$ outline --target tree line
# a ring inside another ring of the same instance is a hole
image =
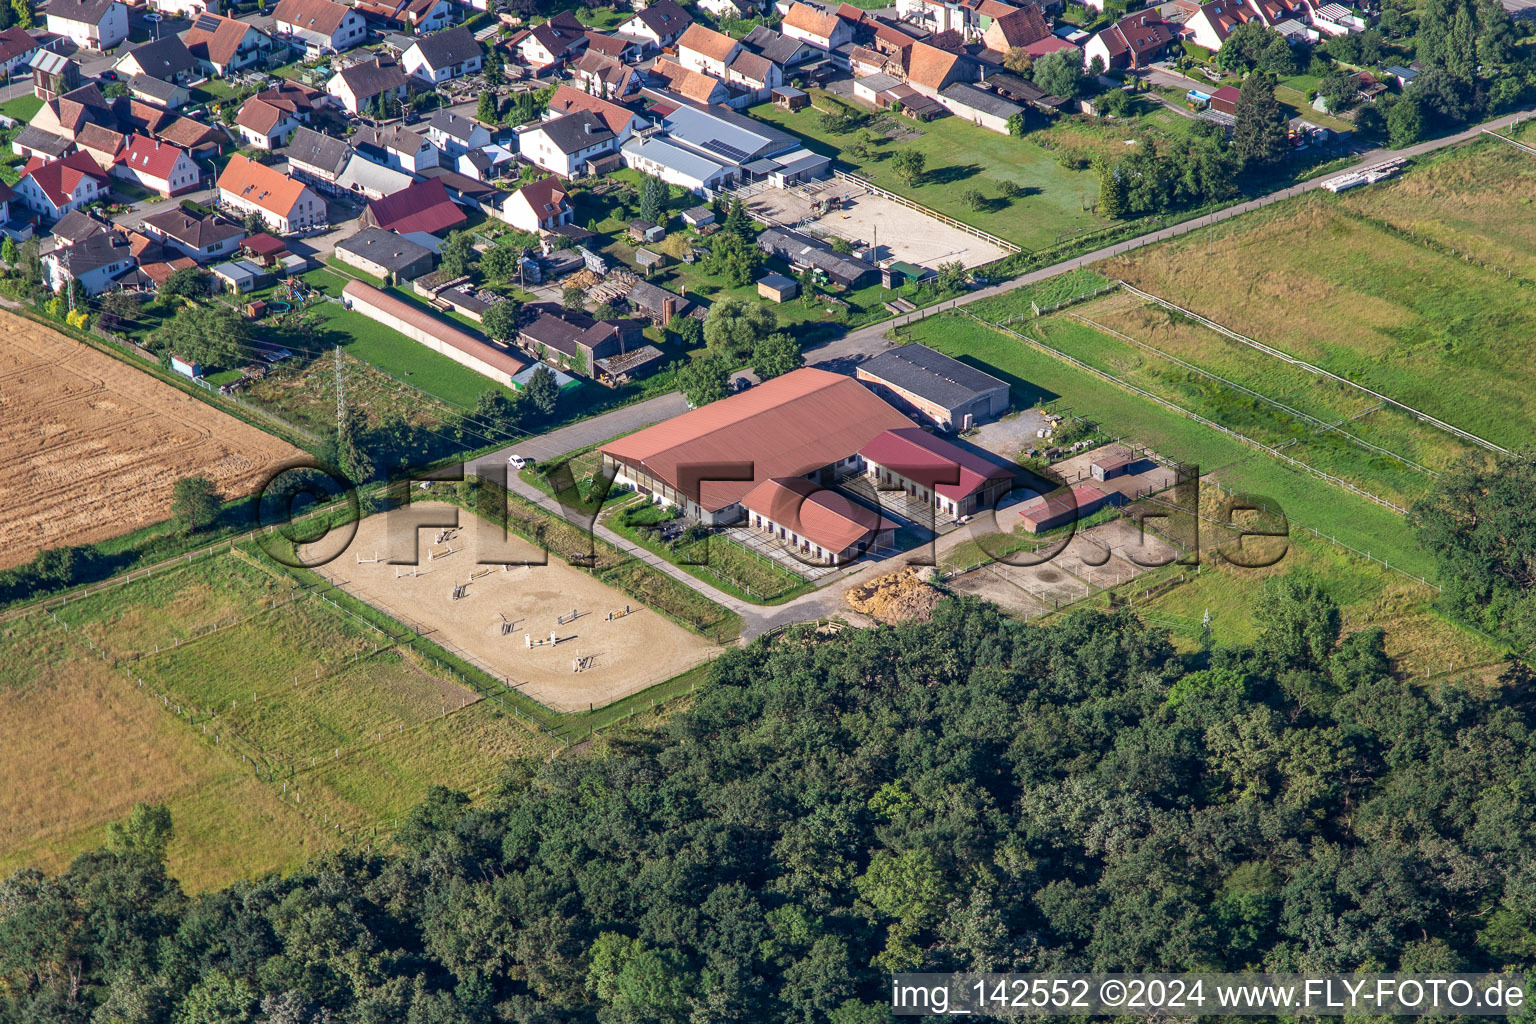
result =
[[[1345,630],[1338,606],[1319,581],[1292,574],[1267,581],[1255,603],[1256,643],[1178,655],[1164,632],[1126,612],[1084,612],[1053,626],[1025,626],[970,598],[941,601],[932,622],[820,636],[807,626],[721,654],[691,706],[658,728],[613,740],[597,755],[510,762],[496,790],[479,801],[439,788],[403,820],[390,849],[331,853],[285,877],[265,876],[191,898],[165,870],[174,822],[145,807],[57,878],[24,869],[0,884],[0,1022],[227,1024],[388,1021],[637,1024],[713,1021],[856,1024],[887,1020],[887,973],[902,970],[1430,971],[1531,968],[1536,952],[1536,806],[1518,794],[1536,792],[1531,675],[1514,665],[1495,690],[1416,685],[1394,676],[1378,629]]]

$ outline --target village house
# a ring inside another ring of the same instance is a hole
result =
[[[186,83],[196,74],[197,62],[179,36],[168,34],[158,39],[135,47],[119,58],[113,66],[122,79],[141,74],[167,82]]]
[[[177,109],[190,102],[191,95],[189,90],[184,86],[154,78],[144,74],[135,74],[127,83],[128,93],[133,99],[169,110]]]
[[[616,35],[637,41],[645,50],[658,50],[673,45],[692,22],[692,17],[674,0],[655,0],[618,25],[613,31]]]
[[[127,39],[129,32],[129,20],[126,6],[118,0],[51,0],[44,11],[47,32],[70,39],[79,48],[99,51],[112,49]]]
[[[467,151],[479,149],[492,144],[492,133],[490,128],[478,120],[441,109],[435,112],[427,124],[427,138],[447,156],[456,158]]]
[[[23,28],[15,25],[0,31],[0,73],[8,80],[12,74],[29,67],[32,56],[40,51],[40,44],[36,38]]]
[[[832,13],[795,0],[785,15],[781,26],[782,32],[787,37],[801,41],[824,51],[831,51],[852,42],[854,38],[854,28],[849,22]]]
[[[567,310],[555,302],[525,304],[522,311],[525,321],[520,324],[516,341],[519,347],[536,358],[570,372],[583,373],[596,378],[596,364],[601,360],[646,347],[641,323],[631,320],[596,320],[584,312]]]
[[[689,26],[677,42],[677,61],[684,67],[723,79],[729,64],[742,49],[742,44],[728,36],[710,29],[700,23],[696,22]]]
[[[442,236],[468,222],[468,215],[452,200],[443,181],[437,178],[428,178],[367,204],[359,223],[365,227],[376,227],[404,234],[419,232]]]
[[[290,234],[325,226],[328,217],[325,202],[300,181],[237,153],[232,156],[218,180],[219,201],[242,219],[253,213],[257,214],[273,233]]]
[[[608,99],[623,99],[641,88],[640,74],[637,69],[619,59],[589,48],[576,63],[572,70],[581,91]]]
[[[70,211],[77,210],[109,193],[110,177],[88,153],[78,152],[56,160],[46,161],[34,156],[22,169],[21,176],[14,190],[17,202],[48,221],[55,221]]]
[[[260,92],[246,101],[237,113],[235,126],[242,143],[260,149],[280,148],[299,126],[309,122],[314,111],[326,101],[323,94],[294,82],[284,82],[280,86]]]
[[[431,84],[435,84],[479,72],[483,64],[483,54],[479,44],[467,28],[455,27],[419,39],[403,53],[401,61],[406,73]]]
[[[185,151],[173,145],[141,135],[132,135],[117,158],[111,173],[116,177],[135,182],[167,198],[198,188],[201,182],[201,172],[197,165]]]
[[[584,173],[586,161],[615,151],[618,138],[600,115],[589,110],[582,110],[553,118],[523,132],[520,137],[520,152],[525,160],[545,170],[563,177],[571,177]]]
[[[653,63],[650,74],[661,81],[659,87],[680,97],[701,105],[725,104],[732,101],[733,94],[723,81],[705,73],[687,68],[665,57],[659,57]]]
[[[383,128],[360,127],[350,141],[353,148],[368,160],[398,170],[414,174],[429,167],[438,166],[440,153],[422,133],[396,124]]]
[[[243,21],[213,13],[207,13],[197,17],[181,38],[203,74],[224,76],[259,63],[272,46],[272,40],[266,33]]]
[[[345,110],[354,115],[362,115],[382,100],[404,101],[409,85],[409,80],[399,64],[387,58],[376,58],[345,68],[330,78],[326,84],[326,91],[338,99]]]
[[[498,217],[515,228],[535,234],[572,222],[574,215],[565,187],[556,177],[550,176],[523,186],[506,197],[498,209]]]
[[[1084,47],[1084,59],[1090,66],[1097,58],[1107,70],[1145,67],[1163,58],[1172,50],[1176,42],[1176,34],[1173,27],[1162,21],[1156,10],[1145,10],[1128,16],[1096,34]]]
[[[323,192],[334,194],[347,190],[338,183],[342,173],[355,154],[346,140],[324,134],[302,126],[295,130],[284,152],[291,174],[299,180],[316,187]]]
[[[311,54],[339,53],[361,44],[367,38],[367,27],[363,16],[352,7],[329,0],[282,0],[273,10],[273,31],[278,36],[290,39]]]
[[[63,292],[74,281],[79,281],[87,296],[96,296],[110,289],[116,280],[135,268],[136,263],[127,238],[116,230],[94,234],[72,245],[56,248],[40,258],[44,284],[55,293]]]
[[[228,258],[238,251],[247,234],[243,226],[212,214],[202,215],[178,208],[148,216],[141,224],[142,230],[168,247],[199,263]]]
[[[587,29],[568,11],[562,11],[543,23],[514,35],[508,43],[520,62],[536,70],[546,69],[574,58],[587,46]]]

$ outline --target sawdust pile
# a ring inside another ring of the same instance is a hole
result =
[[[887,624],[911,621],[929,621],[941,595],[939,590],[920,579],[916,568],[908,567],[873,579],[867,583],[849,588],[845,594],[846,601],[854,610]]]
[[[584,269],[566,277],[561,285],[566,288],[576,287],[586,291],[602,283],[604,279],[589,269]]]

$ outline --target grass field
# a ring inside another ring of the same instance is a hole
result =
[[[57,870],[80,851],[100,843],[105,822],[124,817],[135,801],[166,801],[176,818],[177,836],[170,853],[172,870],[194,890],[293,865],[318,852],[368,836],[418,801],[432,783],[474,791],[493,782],[507,757],[548,754],[550,742],[413,651],[392,648],[376,631],[296,585],[287,574],[242,552],[214,556],[72,602],[53,617],[39,614],[10,622],[0,638],[0,656],[10,668],[0,689],[0,740],[26,769],[0,797],[0,870],[26,863]]]
[[[1519,446],[1536,434],[1536,395],[1529,383],[1536,368],[1536,307],[1515,273],[1531,266],[1528,249],[1516,269],[1500,263],[1515,262],[1532,219],[1524,201],[1530,188],[1532,159],[1511,150],[1519,160],[1488,152],[1494,141],[1460,149],[1394,183],[1331,197],[1316,192],[1218,225],[1209,240],[1203,232],[1106,262],[1102,270],[1238,331],[1504,446]],[[1451,204],[1426,233],[1441,232],[1431,245],[1417,235],[1417,218],[1439,209],[1439,196],[1454,191],[1468,174],[1483,183],[1482,191]],[[1382,221],[1402,227],[1401,231],[1381,227]]]
[[[1402,519],[1394,513],[1263,454],[1250,447],[973,320],[957,314],[942,314],[901,329],[901,337],[927,344],[1009,381],[1015,402],[1023,406],[1052,402],[1057,410],[1092,420],[1112,435],[1150,446],[1162,456],[1200,465],[1202,474],[1213,474],[1224,488],[1260,497],[1282,509],[1291,524],[1309,526],[1425,577],[1433,572],[1433,560],[1414,543]]]
[[[854,159],[846,148],[864,133],[829,134],[820,126],[821,113],[810,107],[793,113],[768,104],[753,107],[750,114],[804,138],[813,150],[836,157],[860,175],[942,213],[1034,250],[1066,237],[1107,225],[1091,208],[1097,197],[1097,178],[1091,171],[1065,168],[1055,153],[1031,138],[1020,139],[992,132],[952,116],[921,124],[902,122],[901,127],[921,137],[876,145],[869,160]],[[922,153],[928,162],[925,177],[916,187],[907,186],[895,175],[890,157],[902,149]],[[984,210],[972,210],[960,200],[962,192],[976,188],[992,201]],[[1026,190],[1020,199],[1009,201],[1000,198],[999,184],[1007,180]]]
[[[1196,648],[1204,613],[1210,611],[1213,643],[1219,647],[1249,646],[1257,635],[1252,616],[1253,598],[1265,578],[1299,569],[1313,574],[1344,611],[1346,633],[1377,625],[1385,631],[1386,650],[1399,672],[1412,676],[1444,678],[1451,675],[1470,681],[1488,682],[1502,670],[1502,650],[1488,640],[1453,623],[1434,610],[1435,591],[1306,534],[1292,535],[1285,557],[1270,569],[1238,569],[1217,560],[1206,564],[1198,575],[1135,608],[1138,614],[1173,631],[1181,647]]]
[[[32,93],[27,93],[0,104],[0,114],[22,122],[28,122],[42,108],[43,100]]]
[[[1148,306],[1128,294],[1117,294],[1046,319],[1035,327],[1050,345],[1082,361],[1270,447],[1284,449],[1286,455],[1404,508],[1431,490],[1433,474],[1416,466],[1417,457],[1428,457],[1441,466],[1469,449],[1453,436],[1420,424],[1405,413],[1386,410],[1362,392],[1316,378],[1228,339],[1183,317],[1171,317],[1162,307]],[[1379,440],[1399,443],[1378,446],[1404,457],[1405,461],[1368,447],[1359,424],[1376,424]],[[1224,366],[1215,371],[1207,352],[1228,356],[1241,373]],[[1319,422],[1342,425],[1336,430],[1324,430]],[[1189,368],[1213,369],[1220,377]]]

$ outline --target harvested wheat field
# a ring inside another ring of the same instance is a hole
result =
[[[0,555],[0,569],[26,562],[41,548],[97,542],[168,518],[174,481],[185,475],[203,475],[214,481],[226,498],[248,494],[274,465],[302,454],[298,449],[224,414],[115,359],[30,320],[0,310],[0,435],[7,439],[0,460],[0,535],[8,540]]]
[[[518,538],[503,540],[499,529],[470,514],[460,513],[461,525],[445,543],[434,543],[435,529],[421,529],[418,552],[391,549],[387,513],[363,519],[346,550],[316,570],[342,588],[459,655],[465,655],[527,695],[556,711],[586,711],[674,677],[708,658],[714,646],[618,590],[551,556],[544,565],[477,565],[477,558],[492,557],[542,562],[546,553]],[[453,514],[453,505],[425,502],[412,505],[411,512],[439,518]],[[400,561],[420,557],[418,566],[390,564],[390,557]],[[466,585],[461,598],[451,596],[458,585]],[[317,551],[327,547],[323,540],[312,547]]]

